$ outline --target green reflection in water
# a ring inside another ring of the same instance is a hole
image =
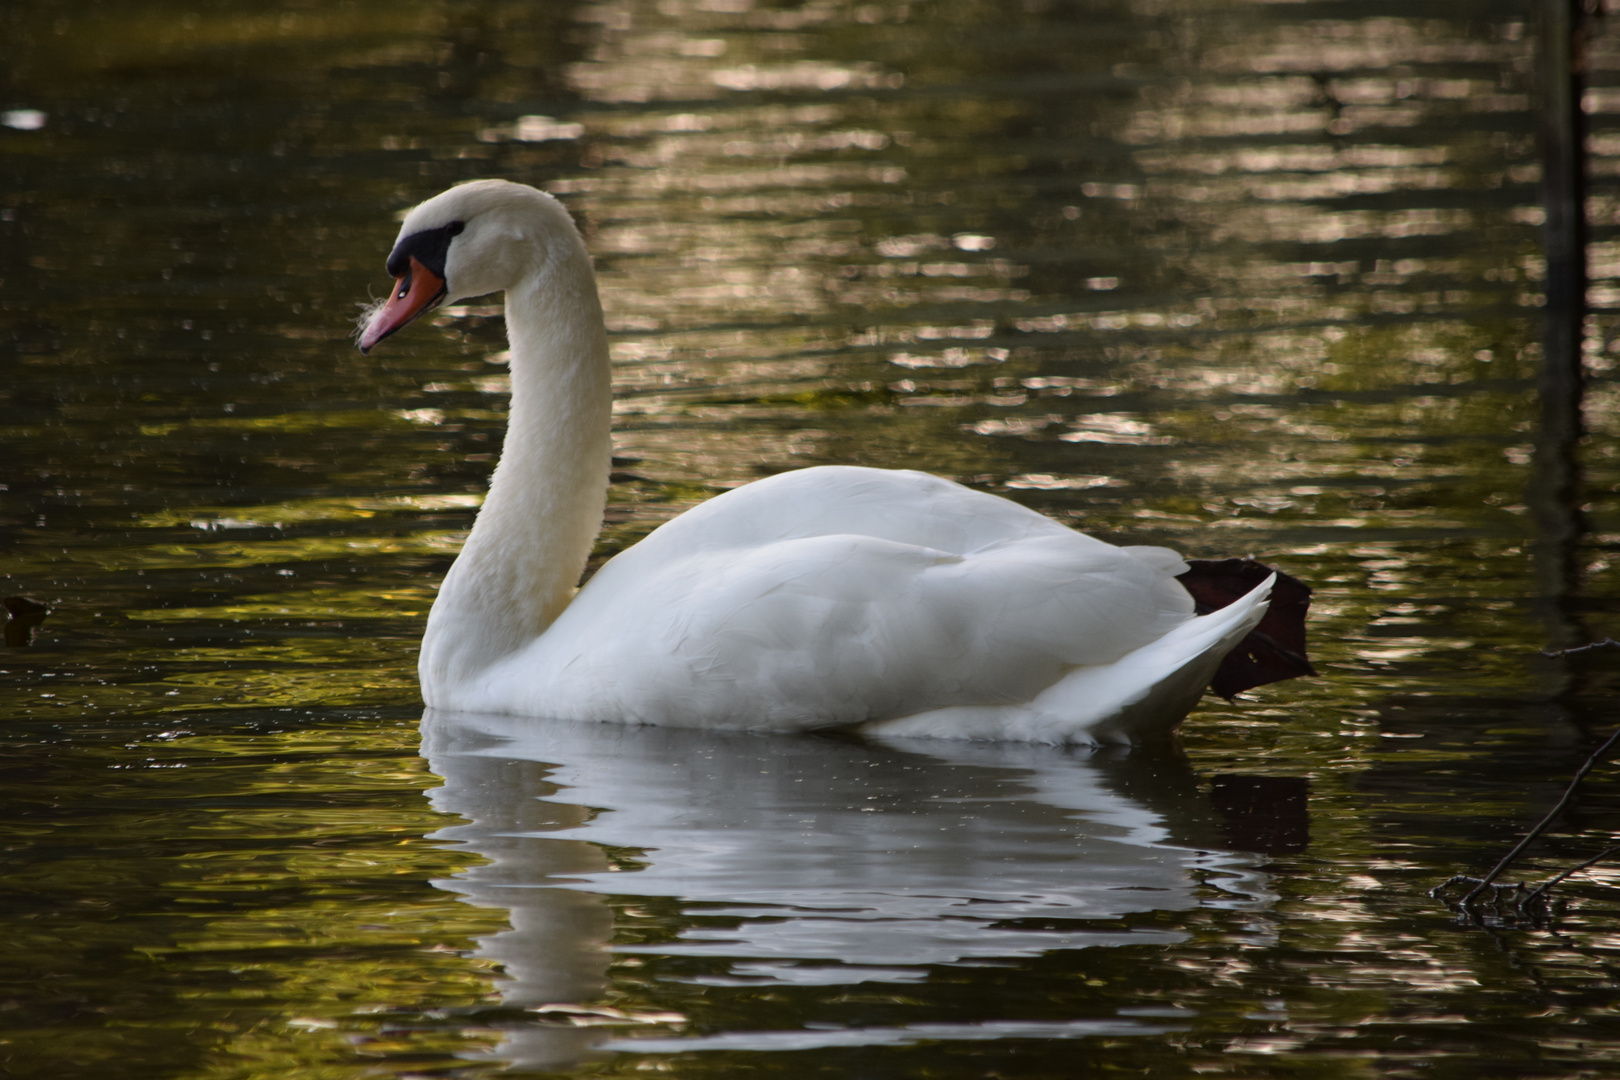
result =
[[[500,924],[430,888],[428,878],[453,872],[466,863],[421,837],[439,821],[413,797],[430,779],[411,745],[410,724],[376,716],[360,719],[260,711],[243,721],[195,711],[157,723],[110,719],[108,728],[13,720],[8,735],[7,985],[33,992],[9,998],[6,1029],[8,1066],[23,1076],[42,1068],[60,1075],[272,1075],[348,1066],[354,1044],[331,1033],[333,1016],[384,1016],[397,1010],[475,1009],[490,996],[489,971],[460,955],[475,935]],[[447,1033],[428,1042],[444,1053],[477,1037]],[[78,747],[68,760],[50,749],[66,737]]]

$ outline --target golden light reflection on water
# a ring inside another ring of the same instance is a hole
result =
[[[1195,1033],[1109,1045],[1106,1067],[1216,1068],[1355,1044],[1362,1028],[1417,1041],[1432,1060],[1468,1054],[1483,987],[1551,996],[1550,1023],[1600,1015],[1573,987],[1602,964],[1534,943],[1523,946],[1552,978],[1531,988],[1511,965],[1434,930],[1411,900],[1438,866],[1488,848],[1528,812],[1523,775],[1557,773],[1589,716],[1541,698],[1525,487],[1534,435],[1537,167],[1526,112],[1532,44],[1521,9],[1124,5],[1089,10],[1017,6],[619,0],[597,5],[354,4],[322,12],[28,7],[1,46],[43,127],[0,131],[21,195],[0,198],[0,318],[18,346],[6,388],[7,586],[54,603],[36,650],[5,655],[6,713],[46,734],[64,722],[193,724],[287,709],[309,728],[228,739],[198,732],[108,757],[110,776],[202,778],[234,802],[131,839],[127,814],[108,833],[156,846],[167,877],[151,891],[190,913],[140,951],[195,981],[150,1013],[201,1025],[218,1052],[186,1075],[350,1074],[494,1045],[485,1018],[425,1019],[420,1009],[483,1007],[499,980],[466,942],[505,923],[424,887],[404,899],[395,889],[463,866],[417,838],[442,823],[413,800],[428,785],[408,725],[320,743],[332,711],[414,707],[414,644],[435,583],[464,535],[499,444],[506,390],[498,313],[485,303],[450,310],[368,359],[349,352],[344,314],[379,278],[393,212],[455,180],[490,174],[542,183],[568,200],[598,258],[616,362],[616,473],[602,555],[715,492],[786,467],[840,461],[925,468],[1007,495],[1114,540],[1170,543],[1196,555],[1259,554],[1313,582],[1321,678],[1203,707],[1183,734],[1199,770],[1311,779],[1313,853],[1278,874],[1292,892],[1259,932],[1205,913],[1161,959],[1085,957],[1116,1005],[1168,994],[1200,1011]],[[1594,638],[1613,620],[1615,395],[1607,315],[1591,324],[1585,608]],[[721,1026],[735,1022],[678,979],[616,963],[612,992]],[[1600,188],[1617,174],[1619,96],[1605,84],[1590,95]],[[705,990],[756,1026],[841,1009],[806,993],[784,1008]],[[1606,232],[1594,244],[1594,303],[1620,305],[1620,257]],[[67,869],[38,856],[74,901],[95,899],[107,866]],[[615,911],[619,932],[662,940],[691,919]],[[184,807],[199,787],[143,788],[144,807]],[[1603,834],[1614,818],[1604,794],[1571,829]],[[1620,69],[1607,29],[1592,52],[1600,83]],[[1615,193],[1597,190],[1590,209],[1600,231],[1619,220]],[[938,1047],[912,1050],[941,1075],[969,1067]],[[1582,685],[1606,718],[1614,687],[1593,670]],[[944,1008],[929,986],[882,1008]],[[1074,989],[1048,970],[1017,976],[1053,995]],[[321,805],[275,806],[296,793],[337,791]],[[1540,1027],[1523,1045],[1566,1055]]]
[[[201,537],[196,543],[133,546],[120,550],[113,565],[122,570],[147,570],[262,567],[268,564],[296,564],[336,558],[344,560],[393,555],[454,554],[465,538],[465,531],[394,537],[311,537],[295,539],[229,542]],[[31,569],[26,561],[15,564],[17,573],[39,573],[49,564],[111,569],[107,555],[79,551],[66,558],[41,556],[40,569]],[[363,513],[341,515],[363,518]],[[211,530],[227,533],[232,529]]]

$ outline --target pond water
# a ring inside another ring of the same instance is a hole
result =
[[[1526,0],[1227,2],[1208,0],[307,0],[19,0],[0,8],[0,587],[51,606],[31,640],[0,652],[0,1075],[99,1078],[571,1075],[992,1076],[1592,1076],[1620,1068],[1620,872],[1600,865],[1571,881],[1551,925],[1463,925],[1426,890],[1457,871],[1482,872],[1541,814],[1620,714],[1614,652],[1548,660],[1539,650],[1620,634],[1620,381],[1620,48],[1609,25],[1592,42],[1592,315],[1577,543],[1560,547],[1534,484],[1541,255],[1532,99],[1537,7]],[[923,468],[1014,499],[1110,540],[1266,559],[1314,585],[1313,652],[1321,674],[1199,707],[1170,754],[731,735],[422,715],[413,664],[426,609],[475,512],[501,442],[507,386],[499,309],[471,303],[360,356],[350,339],[356,304],[379,292],[398,211],[456,181],[484,175],[544,185],[568,202],[597,256],[616,360],[617,463],[601,557],[715,492],[791,467],[835,462]],[[1620,827],[1620,782],[1602,768],[1514,877],[1542,877],[1606,848]]]

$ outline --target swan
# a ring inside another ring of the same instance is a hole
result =
[[[1309,673],[1302,632],[1257,633],[1278,578],[1266,568],[1213,604],[1179,580],[1189,563],[1166,548],[1110,546],[1008,500],[919,472],[830,465],[787,472],[724,493],[664,524],[576,587],[602,522],[611,460],[611,386],[607,336],[590,256],[568,212],[549,193],[505,180],[477,180],[453,187],[408,211],[386,265],[394,287],[359,322],[362,353],[440,304],[504,291],[512,389],[506,440],[483,506],[430,611],[418,663],[423,698],[430,709],[678,726],[793,731],[855,726],[886,735],[1076,743],[1127,743],[1166,734],[1189,712],[1230,652],[1251,666],[1268,641],[1293,659],[1287,675]]]

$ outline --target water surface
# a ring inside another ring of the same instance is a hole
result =
[[[740,0],[290,4],[23,2],[0,10],[0,587],[51,605],[31,644],[1,652],[0,1063],[16,1076],[179,1077],[681,1073],[1066,1076],[1108,1068],[1164,1075],[1588,1076],[1618,1057],[1614,872],[1591,870],[1552,927],[1461,927],[1424,890],[1455,871],[1484,869],[1546,807],[1617,714],[1612,652],[1552,662],[1537,650],[1616,634],[1615,304],[1620,304],[1620,63],[1609,27],[1594,41],[1591,383],[1572,587],[1538,573],[1533,459],[1540,275],[1531,3],[875,2]],[[423,716],[412,670],[423,619],[499,454],[507,390],[499,309],[469,303],[360,356],[349,341],[356,304],[379,291],[398,211],[456,181],[483,175],[538,183],[565,198],[597,255],[616,359],[617,465],[600,558],[713,493],[786,468],[837,462],[926,469],[1017,500],[1113,541],[1267,559],[1313,584],[1316,678],[1204,703],[1169,756],[687,734]],[[1533,877],[1602,849],[1620,826],[1620,790],[1602,770],[1525,869]]]

